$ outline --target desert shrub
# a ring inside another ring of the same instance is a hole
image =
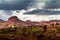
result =
[[[45,37],[43,34],[38,35],[36,36],[38,40],[40,40]]]
[[[2,34],[6,32],[4,31],[6,30],[2,29],[0,30],[0,34]]]
[[[52,26],[54,26],[54,24],[49,24]]]
[[[39,32],[40,29],[37,27],[32,27],[32,32]]]
[[[31,32],[31,34],[35,35],[35,34],[43,32],[43,30],[41,28],[37,27],[32,27]]]
[[[42,28],[40,28],[39,32],[42,33],[44,32],[44,29]]]
[[[47,25],[43,25],[44,32],[48,31],[47,30]]]
[[[60,27],[57,27],[57,32],[60,33]]]
[[[15,34],[16,32],[16,28],[4,28],[6,29],[2,29],[1,28],[0,33],[5,34],[11,33]]]
[[[59,25],[59,23],[54,24],[57,25]]]
[[[20,33],[21,34],[25,35],[24,34],[26,33],[26,29],[27,28],[23,27]]]
[[[11,32],[10,28],[5,28],[7,29],[1,29],[0,32],[1,33],[3,34]]]
[[[47,33],[54,33],[56,31],[51,29],[47,31],[49,32]]]

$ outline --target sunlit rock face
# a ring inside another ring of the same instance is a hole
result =
[[[7,25],[13,26],[17,25],[18,26],[21,24],[22,20],[18,20],[20,19],[16,16],[13,16],[9,18],[7,22],[9,24]]]
[[[13,22],[18,22],[20,20],[15,16],[11,17],[8,19],[8,21]]]

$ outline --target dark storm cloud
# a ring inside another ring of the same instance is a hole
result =
[[[45,8],[50,9],[60,8],[60,0],[48,0],[48,2],[46,2]]]
[[[42,0],[44,1],[40,0],[41,1],[37,0],[12,0],[14,1],[10,0],[4,0],[6,1],[2,0],[1,0],[0,5],[0,10],[6,10],[3,12],[7,12],[4,14],[8,15],[12,15],[14,13],[10,12],[14,10],[20,10],[25,9],[30,6],[34,7],[33,6],[37,3],[40,4],[41,2],[45,2],[46,3],[44,7],[45,8],[40,9],[42,10],[38,9],[30,12],[24,13],[27,14],[34,14],[45,15],[49,15],[60,14],[60,11],[56,11],[44,10],[45,9],[51,9],[60,8],[60,0]],[[36,3],[36,1],[37,1],[37,2]],[[36,7],[37,9],[37,6]],[[39,5],[39,7],[40,7],[40,6]],[[17,12],[18,12],[19,11],[17,11]]]
[[[0,6],[0,10],[17,10],[26,9],[26,8],[29,4],[30,2],[31,4],[32,0],[14,0],[10,2],[8,1],[3,1],[1,0]]]
[[[32,14],[43,15],[55,15],[60,14],[60,11],[53,11],[49,10],[37,9],[38,10],[34,10],[30,12],[24,13],[27,14]]]
[[[21,10],[21,9],[26,9],[28,5],[29,6],[30,3],[32,3],[30,6],[34,4],[34,2],[33,1],[35,1],[36,2],[37,1],[37,4],[39,0],[0,0],[1,2],[0,2],[0,9],[5,10],[6,9],[6,10],[11,10],[12,9],[12,10]],[[46,3],[45,5],[44,8],[47,8],[48,9],[60,8],[60,0],[40,0],[41,3],[42,1]],[[46,1],[46,2],[45,2]]]
[[[0,9],[2,9],[2,10],[11,10],[12,9],[12,10],[21,10],[21,9],[26,9],[29,6],[29,4],[31,4],[30,6],[35,4],[34,3],[37,1],[38,4],[39,0],[0,0],[1,2],[0,2]],[[60,8],[60,0],[40,0],[40,2],[44,2],[47,3],[45,4],[44,8],[50,9],[51,8],[52,9],[52,8]],[[33,2],[34,1],[34,2]],[[31,3],[32,3],[32,4]]]
[[[48,0],[44,3],[46,3],[44,7],[45,8],[35,10],[30,12],[24,13],[27,14],[31,14],[44,15],[55,15],[60,14],[60,11],[52,11],[47,9],[60,9],[60,0]],[[44,10],[45,9],[47,10]]]

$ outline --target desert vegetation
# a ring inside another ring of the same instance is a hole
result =
[[[21,27],[17,27],[15,26],[14,28],[10,27],[4,29],[0,29],[0,40],[56,40],[60,39],[60,27],[58,23],[55,24],[56,28],[54,31],[52,26],[52,28],[49,28],[49,31],[47,27],[49,27],[47,25],[37,26],[32,26],[24,27],[26,26]],[[54,26],[54,24],[51,25]]]

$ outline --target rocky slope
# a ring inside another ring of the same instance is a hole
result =
[[[0,28],[13,27],[17,27],[30,26],[36,26],[45,25],[49,25],[53,23],[54,24],[58,22],[60,25],[60,20],[55,20],[45,21],[37,22],[33,22],[30,20],[24,21],[20,20],[17,16],[13,16],[11,17],[6,21],[0,19]]]

